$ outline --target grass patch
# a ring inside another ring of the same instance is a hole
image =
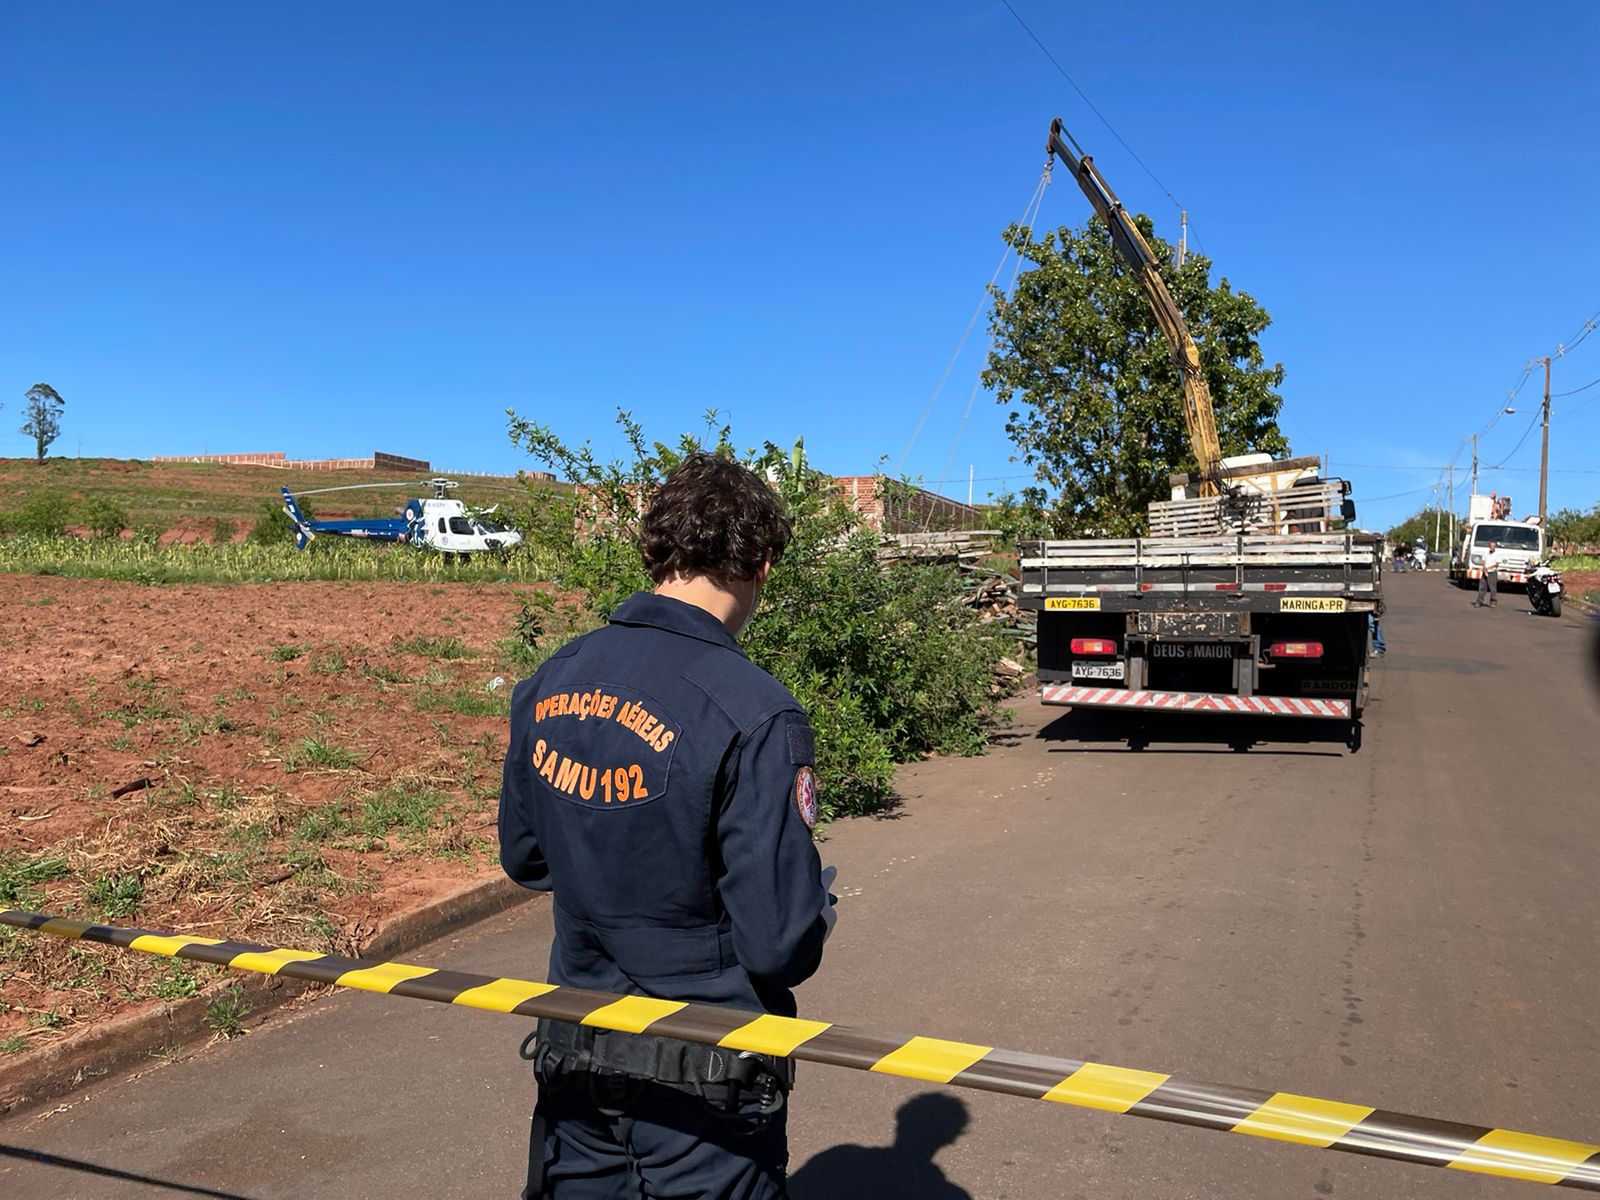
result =
[[[435,790],[414,782],[407,781],[391,785],[361,803],[356,815],[356,822],[360,832],[370,837],[382,836],[396,829],[405,834],[419,835],[425,833],[434,826],[436,813],[445,802],[445,797]]]
[[[286,770],[292,772],[314,767],[333,769],[345,769],[355,766],[358,760],[356,755],[347,748],[322,739],[308,737],[300,740],[283,755],[283,762]]]
[[[344,671],[347,667],[347,661],[343,654],[337,651],[332,651],[314,658],[311,665],[313,673],[331,675]]]
[[[269,652],[269,657],[277,661],[291,661],[300,657],[306,652],[306,647],[292,644],[280,644],[274,646]]]
[[[243,543],[158,545],[154,537],[142,536],[131,539],[81,539],[73,536],[21,535],[0,538],[0,573],[111,579],[151,586],[182,583],[229,584],[312,580],[341,581],[532,584],[553,578],[549,556],[519,552],[508,555],[474,555],[466,562],[443,563],[443,557],[400,546],[392,548],[320,538],[307,552],[296,551],[292,543],[265,545]]]
[[[0,850],[0,903],[8,906],[35,907],[43,898],[42,885],[61,879],[69,872],[65,857],[50,855],[29,856],[17,851]]]
[[[74,945],[67,950],[68,961],[72,964],[73,973],[65,979],[65,988],[88,988],[106,977],[109,971],[103,952],[99,947],[88,945]]]
[[[239,986],[235,984],[220,998],[208,1006],[205,1017],[206,1024],[219,1036],[230,1039],[246,1032],[243,1022],[252,1010],[250,1003]]]
[[[453,637],[430,638],[420,636],[406,641],[396,640],[395,645],[398,650],[426,657],[448,660],[456,660],[472,657],[473,653],[459,638]]]
[[[172,962],[164,966],[161,972],[149,986],[150,993],[163,1000],[172,1001],[191,998],[199,994],[201,983],[197,976],[182,963]]]
[[[92,881],[84,891],[84,899],[91,909],[107,919],[116,919],[128,917],[138,909],[144,893],[144,883],[137,874],[120,874],[116,875],[101,875]]]
[[[298,824],[294,837],[297,842],[304,844],[322,843],[351,832],[352,827],[342,805],[333,804],[323,806],[305,815]]]
[[[183,716],[182,710],[177,703],[175,689],[163,687],[151,680],[139,680],[129,685],[135,696],[121,707],[104,714],[106,718],[121,723],[125,729],[131,729],[147,722],[163,720]]]
[[[493,692],[464,688],[447,691],[435,691],[419,689],[415,704],[416,711],[426,713],[448,712],[468,716],[508,716],[510,709],[510,687],[503,686]]]

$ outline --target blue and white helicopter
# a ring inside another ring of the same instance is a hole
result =
[[[509,523],[494,516],[498,505],[485,510],[470,510],[462,501],[450,498],[447,493],[461,484],[439,477],[424,482],[435,491],[433,497],[407,499],[393,518],[368,518],[321,520],[307,518],[300,509],[294,492],[282,487],[283,510],[296,528],[296,547],[303,550],[319,534],[403,543],[422,549],[463,556],[488,552],[505,552],[521,544],[524,536]],[[417,484],[403,482],[386,484],[367,484],[305,490],[299,496],[354,490],[411,488]]]

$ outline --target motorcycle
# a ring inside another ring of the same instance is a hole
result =
[[[1547,564],[1539,564],[1528,575],[1525,585],[1533,613],[1559,618],[1562,610],[1562,585],[1559,573]]]
[[[1424,546],[1417,546],[1413,551],[1413,556],[1414,569],[1421,571],[1427,571],[1428,553]]]

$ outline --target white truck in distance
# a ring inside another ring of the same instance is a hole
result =
[[[1470,499],[1468,519],[1460,542],[1452,556],[1450,574],[1451,580],[1464,587],[1474,586],[1483,574],[1482,565],[1491,542],[1497,544],[1501,558],[1499,570],[1499,583],[1525,584],[1529,573],[1546,555],[1545,531],[1536,519],[1510,520],[1511,497],[1491,496],[1474,495]]]

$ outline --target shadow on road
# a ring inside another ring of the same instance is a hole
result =
[[[1216,714],[1189,715],[1153,713],[1131,713],[1105,709],[1071,710],[1041,729],[1035,736],[1040,740],[1064,744],[1050,747],[1052,753],[1124,753],[1130,750],[1186,754],[1244,752],[1275,755],[1342,757],[1348,752],[1349,725],[1343,721],[1235,716]]]
[[[897,1112],[895,1142],[886,1148],[849,1144],[832,1147],[813,1158],[789,1180],[789,1193],[793,1200],[972,1200],[970,1193],[950,1182],[933,1160],[938,1151],[958,1140],[968,1125],[968,1110],[963,1101],[943,1093],[925,1093],[906,1102]]]
[[[250,1200],[250,1198],[234,1193],[189,1185],[130,1172],[85,1161],[18,1147],[0,1144],[0,1156],[121,1181],[148,1185],[169,1192],[187,1195],[217,1198],[221,1200]]]

